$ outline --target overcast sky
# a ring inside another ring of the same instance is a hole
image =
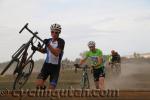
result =
[[[0,46],[1,50],[0,55],[0,62],[7,61],[11,59],[11,55],[16,51],[19,46],[28,40],[31,36],[26,30],[21,34],[18,33],[21,28],[28,22],[30,28],[34,31],[38,31],[39,35],[42,39],[50,37],[49,29],[50,25],[54,23],[58,23],[62,25],[62,32],[60,36],[66,41],[64,57],[62,58],[68,58],[73,60],[77,57],[79,57],[79,53],[84,52],[82,51],[88,50],[87,45],[88,41],[92,40],[96,42],[96,46],[102,50],[104,54],[109,54],[112,49],[116,50],[122,55],[129,55],[134,53],[132,52],[145,53],[150,52],[150,39],[149,41],[150,35],[150,0],[0,0]],[[45,58],[45,55],[37,53],[34,58],[36,59]]]

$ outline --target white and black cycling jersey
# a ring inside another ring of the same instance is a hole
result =
[[[61,51],[59,55],[60,56],[55,56],[49,49],[48,47],[45,47],[47,55],[46,58],[45,62],[47,63],[56,64],[60,64],[63,54],[63,53],[65,42],[63,39],[60,38],[56,39],[58,40],[53,42],[51,37],[49,40],[50,45],[54,48],[58,48],[62,50]]]

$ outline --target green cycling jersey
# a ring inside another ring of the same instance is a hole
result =
[[[90,51],[86,52],[86,58],[90,58],[91,64],[92,65],[97,65],[98,63],[98,57],[102,57],[103,54],[101,50],[100,49],[96,49],[96,51],[94,52]],[[95,68],[93,69],[97,69],[101,67],[105,67],[104,66],[103,62],[101,65],[93,67]]]

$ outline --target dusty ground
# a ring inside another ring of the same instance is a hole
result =
[[[138,62],[138,60],[136,61],[130,62],[132,61],[127,62],[123,62],[122,65],[122,71],[121,75],[117,78],[113,78],[109,80],[108,79],[108,83],[106,80],[106,88],[117,88],[121,90],[123,90],[127,89],[131,90],[135,89],[139,90],[143,89],[141,90],[150,90],[150,77],[149,79],[150,73],[150,61],[144,62],[143,62],[139,60]]]
[[[72,99],[73,100],[77,99],[88,100],[92,99],[93,100],[101,99],[106,100],[108,99],[113,100],[119,99],[120,100],[124,99],[129,100],[127,99],[146,100],[144,99],[150,100],[150,77],[149,79],[150,73],[150,60],[130,60],[128,61],[123,61],[122,64],[122,72],[120,76],[116,78],[110,77],[106,77],[105,84],[106,90],[109,89],[118,89],[119,91],[119,97],[66,97],[68,98],[64,97],[60,98],[63,100],[68,100]],[[80,88],[79,84],[80,80],[80,76],[81,74],[79,70],[78,74],[75,74],[73,70],[64,70],[66,71],[61,71],[61,76],[59,81],[58,88],[67,88],[71,86],[76,89],[78,89]],[[0,89],[3,90],[6,88],[11,89],[12,83],[13,85],[13,77],[9,76],[4,77],[0,78]],[[6,97],[0,96],[1,100],[5,100],[9,99],[13,100],[17,100],[21,99],[24,100],[26,99],[31,100],[37,99],[38,100],[50,100],[50,97],[32,97],[24,96],[21,98],[17,97],[13,97],[10,95]],[[32,75],[32,76],[29,81],[24,88],[24,89],[31,88],[33,89],[34,88],[36,75]],[[95,88],[94,85],[93,81],[92,74],[89,73],[90,77],[90,82],[92,90],[93,89]]]

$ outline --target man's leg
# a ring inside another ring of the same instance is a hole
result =
[[[105,86],[104,85],[104,77],[99,77],[99,80],[97,81],[93,81],[95,82],[95,86],[97,90],[98,89],[104,90]]]
[[[36,88],[39,89],[45,89],[46,87],[44,83],[46,82],[42,79],[37,79],[36,82]]]
[[[94,81],[96,89],[99,89],[99,69],[93,69],[93,73]]]
[[[95,81],[94,80],[96,89],[99,89],[99,81]]]
[[[104,90],[104,81],[105,75],[104,68],[100,68],[95,70],[94,71],[94,78],[96,89],[99,89]]]
[[[45,89],[47,87],[44,85],[45,81],[49,75],[49,65],[45,63],[44,63],[40,73],[37,78],[36,85],[37,89]]]
[[[58,81],[52,80],[49,85],[49,89],[54,90],[56,88],[57,82]]]
[[[104,77],[99,77],[99,88],[100,90],[104,90],[105,86],[104,85]]]
[[[51,65],[53,66],[51,70],[50,79],[49,89],[55,90],[54,89],[56,88],[58,79],[59,78],[60,66],[61,65]]]

